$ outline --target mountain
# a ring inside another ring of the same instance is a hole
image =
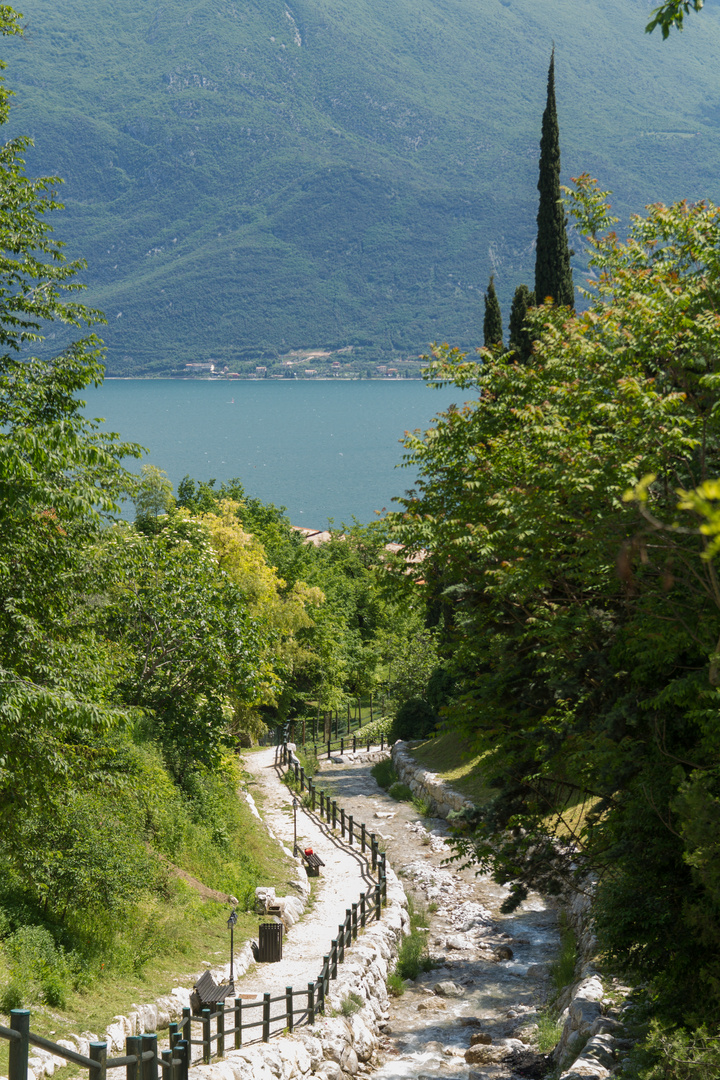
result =
[[[21,5],[27,27],[24,39],[3,41],[8,83],[17,92],[8,134],[31,134],[36,144],[27,157],[29,173],[64,176],[64,210],[54,224],[70,255],[87,257],[88,302],[105,309],[109,374],[167,373],[210,359],[240,372],[295,349],[353,347],[353,365],[367,358],[416,356],[434,338],[472,347],[482,339],[482,295],[493,272],[506,320],[513,290],[522,280],[532,285],[539,133],[551,46],[554,40],[564,179],[587,170],[615,192],[614,206],[623,215],[653,200],[720,198],[720,19],[710,8],[665,42],[643,32],[652,3],[632,0],[248,0],[29,0]]]

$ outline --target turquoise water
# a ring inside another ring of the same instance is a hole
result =
[[[145,460],[165,470],[175,486],[185,475],[204,480],[215,477],[218,482],[239,476],[249,494],[286,507],[293,523],[323,529],[331,518],[335,523],[350,522],[353,516],[365,524],[375,518],[375,511],[392,508],[392,498],[412,486],[414,474],[398,467],[403,451],[399,443],[405,430],[428,427],[436,413],[468,396],[453,388],[431,389],[419,381],[320,381],[316,382],[264,381],[227,382],[163,380],[110,380],[97,390],[84,391],[87,416],[105,418],[107,429],[119,432],[123,439],[141,443],[149,452]]]

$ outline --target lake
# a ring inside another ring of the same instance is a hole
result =
[[[331,520],[338,525],[355,517],[364,524],[376,518],[375,512],[393,508],[391,499],[413,485],[414,473],[397,467],[404,451],[399,443],[405,430],[429,427],[435,414],[470,395],[454,388],[431,389],[419,381],[266,381],[152,380],[108,380],[97,390],[90,388],[82,393],[87,402],[86,416],[105,418],[107,428],[148,448],[146,460],[166,471],[174,486],[187,474],[197,480],[239,478],[250,495],[286,508],[293,524],[322,529]],[[137,471],[139,464],[131,460],[130,467]]]

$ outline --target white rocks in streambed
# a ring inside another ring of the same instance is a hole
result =
[[[447,949],[463,950],[471,947],[471,943],[466,940],[465,938],[458,935],[448,937],[445,944]]]
[[[462,997],[466,994],[464,988],[449,980],[436,983],[433,989],[435,994],[442,997],[448,997],[457,998]]]

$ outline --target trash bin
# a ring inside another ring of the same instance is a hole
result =
[[[283,925],[279,922],[274,923],[259,924],[259,953],[258,958],[259,962],[267,962],[272,963],[282,960],[282,941]]]

